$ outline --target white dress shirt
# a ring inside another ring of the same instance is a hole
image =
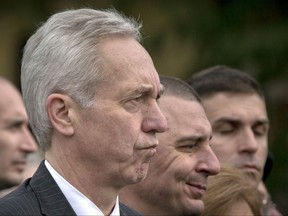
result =
[[[88,215],[99,216],[104,216],[104,215],[100,209],[89,199],[83,194],[79,191],[60,175],[50,164],[47,160],[44,161],[45,165],[48,170],[68,201],[75,212],[78,216]],[[117,195],[116,203],[112,212],[110,215],[113,216],[118,216],[120,215],[119,202],[118,196]]]

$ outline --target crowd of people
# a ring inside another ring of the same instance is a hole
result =
[[[64,11],[56,13],[40,26],[28,40],[24,49],[21,67],[21,84],[22,96],[14,85],[4,78],[0,78],[0,190],[8,190],[0,200],[0,215],[194,215],[249,215],[280,216],[281,214],[273,203],[265,184],[269,155],[268,142],[269,120],[266,108],[265,97],[257,81],[251,76],[243,71],[225,66],[216,66],[194,73],[186,81],[170,76],[159,75],[149,54],[141,44],[141,24],[132,18],[126,17],[115,10],[98,10],[86,8]],[[25,175],[29,154],[38,151],[38,145],[44,154],[42,162],[37,162],[38,169],[34,168],[31,174]]]

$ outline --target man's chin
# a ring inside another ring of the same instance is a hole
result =
[[[183,212],[180,214],[183,215],[200,216],[204,211],[204,204],[202,200],[200,199],[193,199],[187,207],[188,208],[183,208]]]
[[[136,168],[137,169],[132,171],[134,171],[134,173],[130,173],[130,175],[127,175],[126,178],[126,183],[127,185],[131,184],[135,184],[140,182],[144,180],[146,178],[148,171],[149,167],[149,163],[143,163],[141,166]]]
[[[138,170],[136,174],[137,174],[137,178],[135,179],[135,183],[138,183],[142,181],[146,178],[148,171],[149,164],[145,165],[147,166],[146,168],[142,168],[139,170]]]

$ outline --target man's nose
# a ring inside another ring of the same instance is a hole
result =
[[[199,162],[198,164],[197,171],[206,173],[208,176],[211,175],[217,175],[220,171],[220,163],[218,159],[213,151],[210,146],[207,146],[205,150],[203,150],[203,151],[200,157],[201,157]]]
[[[210,155],[207,160],[208,160],[208,166],[209,174],[212,175],[217,175],[220,171],[220,163],[217,157],[209,145],[210,150],[208,151],[210,152],[209,155]]]
[[[25,151],[26,153],[30,153],[34,152],[38,150],[38,147],[35,140],[32,135],[28,129],[27,127],[23,132],[23,140],[21,142],[21,147],[22,151]]]
[[[159,107],[159,106],[156,101],[155,101],[151,107],[146,111],[145,119],[144,119],[142,127],[143,131],[147,133],[152,131],[156,133],[160,133],[165,132],[168,128],[167,121],[165,117]]]
[[[251,128],[245,128],[243,131],[243,133],[240,141],[238,142],[242,142],[239,144],[239,148],[241,152],[246,152],[253,153],[257,152],[259,146],[257,140],[253,131]]]

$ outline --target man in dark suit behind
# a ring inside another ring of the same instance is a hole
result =
[[[167,123],[158,106],[157,102],[162,90],[157,72],[149,55],[139,42],[141,36],[139,32],[140,25],[133,20],[124,17],[115,11],[104,11],[89,9],[79,9],[56,13],[31,36],[24,49],[21,72],[21,81],[24,101],[34,134],[45,153],[45,158],[32,178],[27,180],[15,191],[0,200],[0,215],[138,215],[135,211],[118,202],[118,196],[120,189],[127,185],[139,182],[145,178],[148,170],[150,160],[155,153],[158,142],[155,134],[166,131]]]

